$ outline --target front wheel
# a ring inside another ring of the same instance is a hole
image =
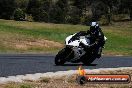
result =
[[[69,50],[65,48],[60,51],[59,52],[56,56],[55,59],[55,64],[58,65],[63,65],[66,61],[67,56],[68,58],[69,52],[68,53]]]

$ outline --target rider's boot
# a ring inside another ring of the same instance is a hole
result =
[[[101,57],[102,47],[100,47],[97,54],[97,58],[100,58]]]

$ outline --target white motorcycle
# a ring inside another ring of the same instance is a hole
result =
[[[77,33],[74,34],[69,36],[65,39],[65,48],[63,48],[63,49],[59,51],[55,58],[55,64],[58,65],[62,65],[66,62],[78,63],[81,62],[86,65],[91,64],[96,58],[97,57],[93,57],[94,51],[93,53],[90,49],[89,52],[86,52],[83,47],[80,46],[80,43],[82,43],[86,45],[89,45],[90,43],[90,37],[89,35],[81,36],[77,36],[76,37]],[[107,38],[104,36],[104,37],[105,42]]]

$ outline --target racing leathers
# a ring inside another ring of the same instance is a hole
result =
[[[91,49],[93,53],[93,57],[94,56],[98,58],[102,57],[101,56],[102,49],[105,43],[104,36],[104,34],[100,28],[96,29],[91,31],[93,32],[89,31],[88,30],[87,34],[90,34],[90,45],[86,45],[82,43],[80,43],[81,46],[85,48],[86,52],[88,49]]]

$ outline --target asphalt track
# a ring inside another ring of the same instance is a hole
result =
[[[0,77],[14,76],[17,75],[32,74],[37,73],[54,72],[59,71],[76,70],[77,70],[78,66],[82,63],[74,64],[76,63],[65,63],[65,65],[61,66],[56,66],[54,63],[54,57],[56,56],[52,55],[47,55],[33,54],[35,55],[31,54],[3,54],[5,55],[0,55]],[[87,66],[83,66],[83,68],[88,69],[107,68],[111,68],[124,67],[132,67],[132,57],[128,56],[129,57],[119,56],[104,56],[100,59],[96,59],[91,65]]]

